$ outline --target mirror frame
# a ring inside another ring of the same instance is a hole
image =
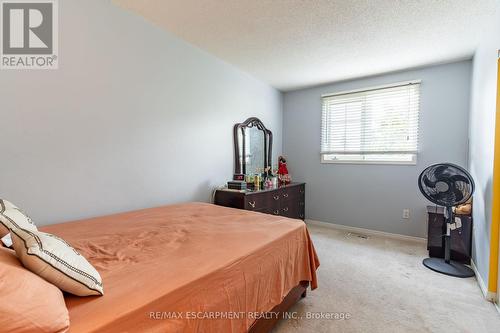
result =
[[[271,131],[265,127],[261,120],[255,117],[251,117],[246,120],[242,123],[238,123],[234,125],[233,130],[234,152],[235,174],[246,174],[246,165],[243,163],[240,164],[240,158],[239,160],[240,152],[238,142],[238,133],[240,130],[244,134],[244,129],[247,128],[257,127],[260,130],[264,132],[264,145],[268,147],[267,151],[265,151],[264,162],[264,167],[270,167],[271,165],[272,150],[273,136]],[[242,135],[242,150],[243,157],[245,154],[245,136],[246,135]]]

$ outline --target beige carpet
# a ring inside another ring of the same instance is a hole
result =
[[[304,332],[385,332],[471,332],[475,333],[488,332],[500,333],[500,316],[493,304],[484,300],[475,278],[463,279],[450,277],[433,272],[422,266],[421,261],[427,254],[424,244],[374,237],[365,240],[354,236],[348,236],[345,232],[314,226],[309,227],[321,264],[318,270],[319,288],[314,291],[308,291],[308,296],[300,301],[290,310],[298,312],[297,318],[282,320],[275,329],[275,333]],[[347,320],[325,319],[305,319],[308,313],[317,316],[322,314],[333,316],[348,313],[351,318]]]

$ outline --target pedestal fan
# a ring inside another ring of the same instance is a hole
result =
[[[418,182],[419,189],[426,198],[434,204],[446,207],[445,213],[446,223],[446,234],[443,236],[445,245],[444,258],[427,258],[423,260],[423,264],[430,269],[440,273],[452,276],[465,278],[474,276],[473,270],[466,266],[456,261],[450,260],[451,252],[451,232],[454,221],[452,207],[467,202],[474,192],[474,181],[468,172],[459,166],[449,163],[433,164],[422,171],[419,177]]]

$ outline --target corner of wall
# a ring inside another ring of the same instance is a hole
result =
[[[496,298],[496,293],[491,293],[493,292],[488,291],[487,284],[483,279],[476,266],[474,262],[474,260],[471,261],[471,266],[473,270],[480,289],[485,299],[491,302],[494,302]]]

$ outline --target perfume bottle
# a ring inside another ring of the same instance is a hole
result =
[[[261,175],[259,174],[255,174],[254,179],[254,189],[256,190],[260,190],[261,186]]]

